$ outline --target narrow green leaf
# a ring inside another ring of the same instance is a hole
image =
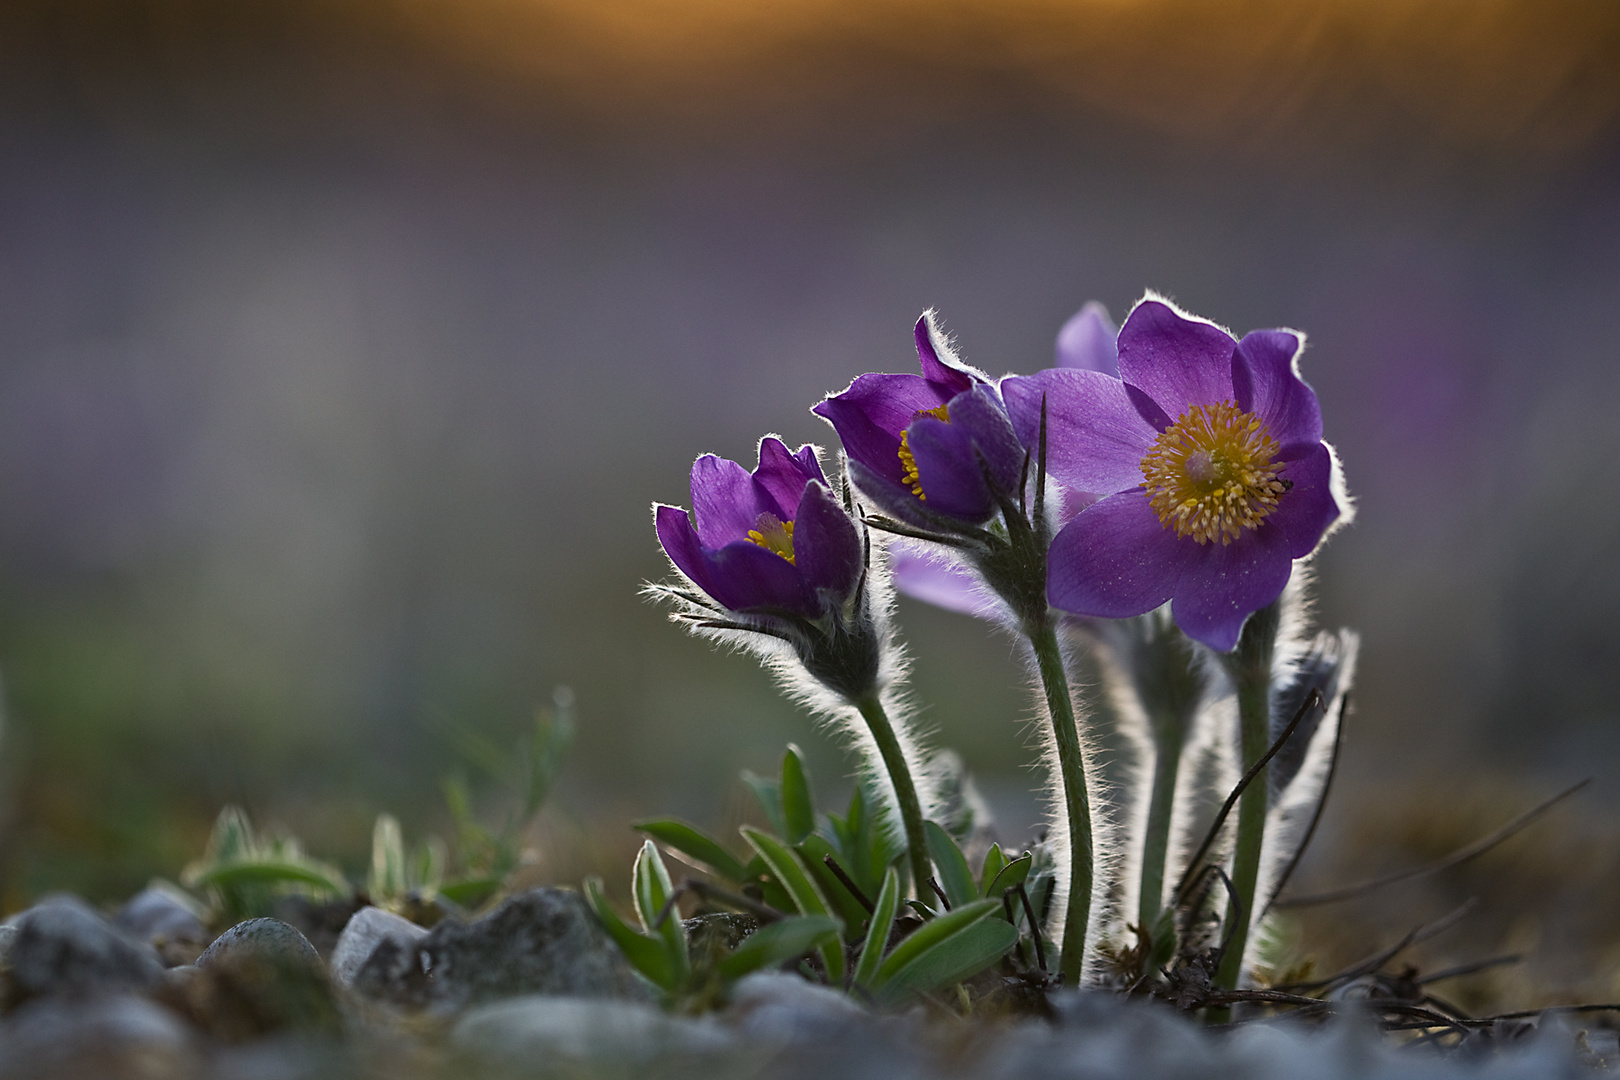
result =
[[[374,825],[371,863],[368,879],[368,890],[373,898],[381,900],[401,898],[409,891],[403,835],[399,823],[392,815],[384,813],[378,816]]]
[[[475,908],[500,888],[503,880],[496,878],[480,877],[482,878],[462,879],[445,882],[439,889],[439,895],[462,907]]]
[[[1001,907],[999,900],[983,899],[960,906],[926,923],[898,944],[880,966],[874,980],[875,985],[881,987],[907,965],[933,946],[962,929],[985,918]]]
[[[979,889],[966,860],[956,843],[944,829],[933,821],[925,821],[924,828],[929,854],[935,866],[943,890],[953,909],[979,899]]]
[[[341,878],[304,864],[266,860],[254,860],[208,867],[188,876],[188,884],[198,889],[207,887],[230,888],[245,885],[277,884],[282,883],[306,885],[326,893],[341,894],[348,892],[348,885]]]
[[[788,832],[785,822],[779,782],[774,779],[760,777],[745,769],[741,774],[742,780],[750,787],[759,803],[772,830],[779,836],[786,836]]]
[[[886,872],[882,888],[874,905],[875,909],[854,975],[854,983],[863,986],[870,984],[881,962],[899,907],[899,876],[891,867]]]
[[[761,968],[774,967],[826,945],[835,944],[839,933],[839,925],[834,919],[820,916],[789,917],[765,926],[750,935],[718,965],[718,971],[726,980],[734,980]]]
[[[866,909],[826,864],[825,859],[829,855],[838,861],[838,854],[825,837],[819,834],[811,834],[795,849],[801,860],[820,890],[822,896],[852,934],[865,922],[869,914]]]
[[[648,834],[661,843],[692,858],[712,870],[716,875],[738,884],[748,880],[748,873],[742,862],[723,848],[717,840],[687,823],[670,818],[636,822],[633,827]]]
[[[892,974],[875,995],[878,1002],[885,1005],[896,1004],[916,993],[927,992],[963,981],[994,964],[1018,941],[1018,931],[1002,919],[982,919],[959,928],[947,937],[934,943]]]
[[[990,886],[999,872],[1008,863],[999,843],[992,843],[985,856],[979,877],[979,890],[981,896],[988,896]]]
[[[799,750],[795,745],[789,744],[783,759],[779,791],[785,828],[782,835],[790,846],[799,844],[815,830],[815,815],[813,789]]]
[[[633,871],[633,886],[637,909],[644,931],[663,942],[677,979],[684,978],[689,964],[686,931],[678,911],[671,910],[666,914],[664,910],[673,890],[665,865],[655,843],[648,839],[637,857]],[[663,923],[657,923],[662,914]]]
[[[1032,857],[1028,852],[1016,859],[1007,862],[995,876],[985,890],[985,897],[992,899],[998,899],[1008,890],[1024,882],[1028,877],[1032,863]]]
[[[585,895],[601,923],[635,969],[655,985],[667,993],[673,993],[678,987],[668,953],[663,942],[640,934],[624,923],[605,899],[601,879],[593,877],[585,880]]]
[[[832,916],[827,904],[795,854],[787,848],[777,839],[756,829],[744,826],[741,832],[759,854],[786,891],[802,915]],[[844,971],[842,944],[834,943],[820,949],[830,982],[837,984],[842,982]]]

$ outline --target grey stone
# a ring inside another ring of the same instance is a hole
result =
[[[18,932],[17,927],[13,924],[7,923],[0,926],[0,971],[10,970],[12,953]]]
[[[671,1016],[646,1003],[560,996],[527,996],[475,1007],[464,1014],[452,1031],[450,1042],[454,1050],[486,1062],[513,1065],[588,1063],[592,1065],[637,1065],[656,1061],[666,1068],[671,1057],[718,1055],[731,1048],[733,1040],[714,1022]]]
[[[42,999],[20,1007],[0,1027],[0,1077],[33,1080],[94,1077],[103,1080],[177,1080],[200,1074],[201,1060],[188,1029],[175,1014],[145,999],[127,996],[107,996],[89,1000]]]
[[[565,889],[539,888],[509,898],[490,913],[472,922],[443,921],[412,947],[403,947],[397,939],[384,939],[354,974],[352,987],[359,994],[395,1004],[453,1009],[476,1003],[529,994],[648,999],[651,995],[606,935],[578,893]]]
[[[160,981],[164,967],[151,945],[133,939],[77,897],[63,895],[49,898],[19,916],[11,949],[10,991],[19,999],[57,995],[85,996],[90,994],[146,991]]]
[[[427,930],[394,913],[372,906],[357,911],[340,934],[330,959],[330,974],[336,984],[347,987],[353,984],[356,974],[384,940],[393,941],[402,952],[410,952],[420,940],[428,935]]]
[[[151,885],[127,902],[119,912],[115,922],[134,936],[150,943],[169,967],[194,962],[212,938],[192,903],[171,886]]]
[[[847,1036],[853,1028],[871,1019],[871,1014],[845,994],[821,985],[813,984],[796,975],[779,972],[757,972],[742,979],[732,989],[730,1005],[722,1018],[749,1041],[784,1044],[812,1043]]]
[[[241,922],[218,937],[198,959],[194,973],[171,974],[169,989],[195,1021],[221,1038],[240,1039],[286,1028],[309,1030],[335,1030],[338,1025],[338,1012],[324,963],[311,943],[295,928],[275,919],[261,918]]]

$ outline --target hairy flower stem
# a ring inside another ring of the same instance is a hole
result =
[[[875,692],[860,698],[855,704],[866,723],[877,745],[895,792],[908,848],[914,888],[921,891],[932,873],[927,850],[921,805],[908,763],[890,720]]]
[[[1048,614],[1034,627],[1026,628],[1035,654],[1053,730],[1068,825],[1071,867],[1064,933],[1059,964],[1059,977],[1064,985],[1077,985],[1082,973],[1093,883],[1093,837],[1084,763],[1067,676],[1052,619]]]
[[[1159,935],[1157,925],[1161,915],[1166,864],[1183,739],[1180,725],[1156,724],[1152,786],[1144,833],[1138,916],[1139,932],[1153,934],[1153,957],[1158,963],[1168,959],[1168,950],[1174,945],[1173,934]]]
[[[1268,808],[1268,770],[1261,769],[1240,797],[1236,840],[1231,877],[1233,890],[1223,927],[1226,948],[1216,973],[1215,988],[1222,990],[1235,989],[1241,974],[1243,957],[1249,935]],[[1250,616],[1234,651],[1222,657],[1236,688],[1239,712],[1241,765],[1245,773],[1265,754],[1271,742],[1270,721],[1271,664],[1279,625],[1279,603],[1275,602]]]

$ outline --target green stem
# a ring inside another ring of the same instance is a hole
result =
[[[921,805],[911,773],[900,743],[878,696],[874,692],[855,702],[876,743],[894,789],[907,842],[915,889],[921,897],[931,872],[931,864],[928,857]]]
[[[1154,733],[1153,744],[1155,756],[1150,800],[1145,824],[1140,886],[1138,925],[1143,933],[1155,933],[1162,907],[1165,870],[1183,737],[1179,724],[1158,724]],[[1154,954],[1171,943],[1154,938]]]
[[[1252,917],[1268,807],[1268,769],[1259,771],[1239,799],[1236,843],[1231,878],[1233,889],[1224,926],[1228,944],[1215,977],[1216,989],[1234,989],[1239,981]],[[1236,649],[1224,658],[1236,686],[1239,714],[1242,769],[1247,773],[1270,746],[1270,698],[1271,664],[1278,626],[1278,605],[1274,603],[1250,617]]]
[[[1083,965],[1093,883],[1093,840],[1085,768],[1068,681],[1052,619],[1047,615],[1028,633],[1038,666],[1052,724],[1069,830],[1071,869],[1064,934],[1059,965],[1059,976],[1064,985],[1078,985]]]

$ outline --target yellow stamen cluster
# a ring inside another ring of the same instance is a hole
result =
[[[1225,546],[1249,529],[1255,529],[1276,509],[1279,499],[1292,485],[1278,477],[1279,469],[1272,461],[1280,448],[1258,415],[1241,411],[1229,400],[1208,406],[1193,405],[1160,435],[1140,464],[1150,504],[1163,525],[1202,544],[1218,541]]]
[[[760,514],[756,521],[757,528],[748,532],[747,539],[759,546],[778,555],[791,564],[795,564],[795,556],[793,540],[794,521],[783,521],[772,514],[767,512]]]
[[[901,483],[910,487],[911,492],[923,501],[927,498],[920,482],[920,476],[914,456],[909,447],[908,432],[901,431],[898,455],[903,467]],[[913,421],[924,416],[931,416],[947,423],[950,422],[946,405],[941,405],[931,409],[918,411],[913,417]]]

